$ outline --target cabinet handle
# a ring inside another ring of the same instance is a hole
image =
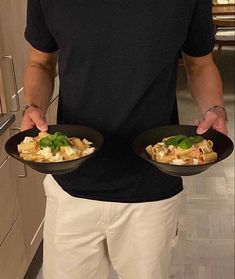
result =
[[[19,178],[23,178],[27,177],[27,171],[26,166],[27,165],[23,164],[23,174],[19,174],[18,176]],[[11,129],[12,131],[16,131],[20,132],[21,130],[21,128],[17,127],[12,127]]]
[[[6,114],[1,117],[0,118],[0,135],[2,135],[10,126],[15,120],[15,115],[13,114]]]
[[[18,176],[19,178],[23,178],[27,177],[27,171],[26,166],[27,165],[23,164],[23,174],[19,174]]]
[[[2,163],[1,162],[0,169],[3,167],[10,157],[9,154]]]
[[[14,91],[14,93],[11,98],[13,103],[12,108],[11,106],[10,112],[17,112],[20,108],[20,104],[18,95],[17,82],[16,77],[14,64],[13,57],[10,55],[4,55],[6,56],[2,56],[1,59],[6,59],[10,62],[10,66],[12,79]],[[15,101],[15,108],[14,105],[14,99]]]

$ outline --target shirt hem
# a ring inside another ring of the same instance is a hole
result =
[[[213,41],[210,46],[206,49],[202,50],[196,50],[192,51],[186,48],[184,49],[183,47],[182,51],[186,54],[193,57],[201,57],[205,56],[209,54],[213,51],[215,44],[215,42]]]
[[[89,194],[75,193],[72,192],[67,189],[65,189],[61,186],[63,190],[67,192],[70,195],[74,197],[92,200],[104,201],[109,202],[131,203],[151,202],[158,201],[166,199],[171,198],[176,195],[183,191],[183,187],[182,185],[178,185],[175,190],[170,193],[159,193],[159,195],[152,197],[133,197],[129,198],[113,197],[93,195]]]

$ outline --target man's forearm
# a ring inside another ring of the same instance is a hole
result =
[[[54,67],[50,68],[47,68],[42,65],[29,62],[25,70],[24,77],[24,103],[27,104],[33,104],[39,107],[43,112],[45,114],[51,97],[53,92],[54,86],[55,69]]]
[[[192,67],[188,69],[188,78],[192,96],[197,104],[202,115],[204,115],[207,110],[213,106],[222,106],[224,105],[222,85],[221,79],[217,68],[214,63],[210,63],[207,65],[199,65]]]
[[[227,135],[228,132],[226,124],[227,117],[226,112],[223,107],[224,105],[222,85],[222,82],[217,68],[213,61],[211,53],[201,57],[193,57],[183,53],[183,56],[188,76],[188,78],[192,96],[197,104],[201,113],[204,119],[200,122],[197,121],[198,126],[197,133],[202,134],[206,132],[210,128],[212,128],[223,133]],[[220,108],[216,107],[220,105]]]

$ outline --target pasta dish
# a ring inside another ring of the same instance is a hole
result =
[[[25,160],[29,161],[42,162],[60,162],[64,161],[77,159],[88,155],[94,152],[95,148],[90,146],[93,144],[87,140],[74,137],[68,138],[60,132],[56,132],[55,134],[50,134],[46,132],[39,132],[38,136],[34,137],[25,137],[23,141],[17,146],[19,154],[19,156]]]
[[[213,151],[212,146],[213,148],[213,143],[211,140],[207,140],[200,136],[192,136],[188,137],[184,135],[178,135],[166,138],[165,138],[160,142],[154,145],[155,146],[150,145],[145,148],[147,152],[151,157],[151,159],[158,162],[171,164],[178,165],[195,165],[209,163],[215,161],[217,158],[217,153]]]

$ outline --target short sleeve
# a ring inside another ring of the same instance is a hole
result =
[[[49,52],[50,53],[56,51],[58,48],[57,44],[54,37],[53,36],[49,30],[44,17],[41,5],[41,1],[39,0],[28,0],[27,11],[27,17],[25,33],[25,38],[32,46],[38,50],[45,52]]]
[[[215,44],[214,39],[213,25],[212,14],[212,0],[196,0],[196,2],[192,18],[190,24],[187,36],[182,48],[182,51],[191,56],[198,57],[206,55],[210,53],[213,49]]]

